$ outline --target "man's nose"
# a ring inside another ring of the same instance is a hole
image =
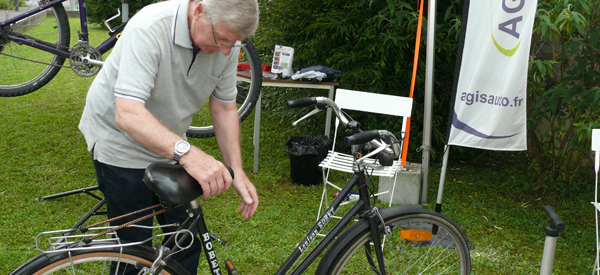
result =
[[[227,56],[228,55],[231,53],[232,48],[230,47],[219,47],[219,51],[223,53],[223,55]]]

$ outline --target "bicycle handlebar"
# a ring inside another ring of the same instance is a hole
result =
[[[332,108],[336,116],[345,127],[347,127],[350,121],[342,112],[340,107],[332,100],[326,97],[310,97],[306,98],[303,98],[292,100],[287,103],[288,108],[295,108],[306,107],[312,105],[317,105],[318,110],[314,110],[297,121],[292,124],[294,125],[300,121],[305,119],[323,109],[321,105],[327,105]],[[345,142],[348,146],[361,144],[370,142],[376,146],[382,148],[380,149],[389,155],[396,155],[395,151],[389,148],[386,148],[386,143],[378,140],[384,136],[380,133],[384,133],[392,134],[384,130],[381,131],[377,130],[367,132],[362,132],[345,138]]]
[[[304,98],[292,100],[287,103],[288,108],[297,108],[306,107],[312,105],[317,104],[317,101],[315,97],[311,97],[309,98]]]
[[[374,130],[370,131],[362,132],[349,136],[344,137],[344,143],[349,146],[353,145],[362,144],[369,142],[375,139],[379,139],[380,135],[378,130]]]
[[[348,124],[349,120],[343,115],[341,109],[335,102],[330,99],[326,97],[310,97],[308,98],[303,98],[292,100],[287,102],[288,108],[295,108],[306,107],[312,105],[325,104],[332,108],[336,116],[345,127]],[[303,120],[306,116],[302,118]]]
[[[546,205],[544,208],[544,212],[546,213],[550,220],[550,224],[549,225],[546,229],[546,235],[556,237],[565,229],[565,225],[554,210],[550,205]]]

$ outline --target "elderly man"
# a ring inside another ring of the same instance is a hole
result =
[[[240,42],[254,33],[258,26],[258,5],[256,0],[182,0],[163,2],[147,6],[132,17],[112,52],[90,88],[79,127],[86,139],[88,150],[92,152],[100,189],[105,195],[109,219],[156,204],[157,199],[142,181],[145,168],[153,162],[177,162],[198,181],[204,192],[204,199],[224,192],[232,185],[242,199],[238,210],[244,218],[253,217],[259,202],[256,190],[244,172],[242,166],[239,123],[236,102],[236,68]],[[236,180],[232,179],[224,164],[186,141],[185,133],[192,120],[192,115],[201,108],[207,99],[218,143],[224,162],[233,169]],[[196,239],[193,247],[176,255],[179,262],[192,274],[196,274],[200,252],[200,242]],[[120,238],[129,241],[141,241],[151,236],[151,230],[127,228],[118,232]],[[186,217],[185,206],[156,217],[161,224],[183,221]],[[147,213],[117,221],[111,225],[121,224]],[[153,224],[150,219],[145,224]]]

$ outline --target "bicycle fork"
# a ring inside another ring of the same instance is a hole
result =
[[[384,235],[391,236],[391,231],[390,227],[386,225],[384,220],[379,211],[379,207],[369,205],[368,201],[366,202],[363,214],[367,218],[371,233],[372,244],[374,248],[379,268],[376,267],[371,254],[370,243],[366,242],[364,246],[367,258],[372,270],[377,273],[383,275],[387,274],[385,270],[385,266],[383,257],[381,237]],[[359,180],[358,191],[361,198],[369,198],[369,194],[366,185],[367,180],[362,170],[357,167],[355,169],[355,173],[361,175]],[[383,231],[380,231],[379,224],[381,224]]]
[[[378,223],[381,223],[385,235],[391,236],[391,229],[385,223],[379,212],[379,207],[373,207],[367,215],[371,231],[371,236],[376,255],[377,260],[378,262],[379,270],[377,270],[371,256],[367,258],[372,269],[382,275],[386,275],[385,266],[383,256],[381,238],[383,234],[379,231]],[[366,251],[370,251],[368,246],[371,244],[367,243],[366,242],[365,247]]]

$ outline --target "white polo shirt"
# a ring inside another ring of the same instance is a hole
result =
[[[189,0],[167,1],[147,6],[130,19],[124,31],[89,90],[79,128],[85,137],[89,152],[94,149],[94,158],[100,162],[118,167],[144,169],[153,162],[169,162],[170,160],[152,152],[138,143],[130,136],[115,125],[115,100],[117,96],[145,102],[145,107],[168,128],[185,139],[185,134],[192,121],[193,114],[199,110],[211,95],[222,101],[233,102],[236,97],[236,70],[239,48],[234,48],[228,57],[219,52],[208,55],[199,50],[194,58],[194,51],[190,37],[187,16]]]

